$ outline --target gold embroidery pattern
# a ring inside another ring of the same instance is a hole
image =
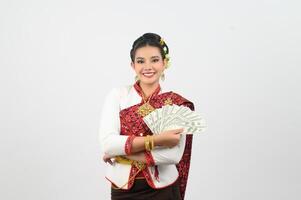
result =
[[[137,113],[141,115],[143,117],[147,115],[156,109],[148,103],[150,102],[147,102],[145,103],[138,108]]]
[[[172,105],[173,103],[171,98],[170,97],[168,98],[164,101],[164,105]]]

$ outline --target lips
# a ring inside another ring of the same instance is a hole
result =
[[[147,72],[145,73],[141,73],[146,77],[151,77],[156,73],[154,72]]]

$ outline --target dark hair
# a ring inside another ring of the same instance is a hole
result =
[[[164,44],[160,43],[161,39],[161,36],[157,34],[153,33],[145,33],[137,39],[135,40],[132,46],[132,48],[130,52],[130,56],[133,63],[134,62],[135,54],[137,49],[148,45],[151,46],[158,47],[160,50],[161,55],[163,59],[163,61],[166,57],[165,55],[169,53],[169,49],[164,40]],[[165,52],[164,50],[165,48]]]

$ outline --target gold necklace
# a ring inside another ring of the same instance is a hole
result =
[[[156,109],[151,105],[150,104],[149,102],[153,94],[148,98],[148,100],[145,99],[144,94],[143,95],[142,93],[143,97],[144,104],[139,107],[137,111],[139,115],[140,114],[143,118],[144,117]]]

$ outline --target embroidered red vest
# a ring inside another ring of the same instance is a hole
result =
[[[153,134],[142,119],[143,117],[137,112],[139,108],[144,102],[142,98],[140,103],[129,107],[120,111],[120,120],[121,134],[126,135],[145,136],[149,134],[151,135]],[[156,109],[168,104],[173,104],[186,106],[193,110],[194,110],[194,104],[180,95],[171,91],[159,94],[160,90],[160,84],[151,97],[149,103]],[[190,135],[186,135],[186,140],[185,149],[181,160],[176,166],[178,170],[179,174],[180,191],[181,193],[182,199],[184,199],[185,192],[189,173],[191,154],[192,144],[193,135],[189,134]],[[143,171],[138,174],[138,176],[144,176],[149,185],[155,188],[148,169],[146,167]],[[138,82],[134,83],[134,87],[138,94],[142,97],[142,90]],[[130,177],[135,174],[139,170],[133,166],[131,168]],[[135,180],[136,179],[132,179],[129,183],[129,188],[131,188]]]

